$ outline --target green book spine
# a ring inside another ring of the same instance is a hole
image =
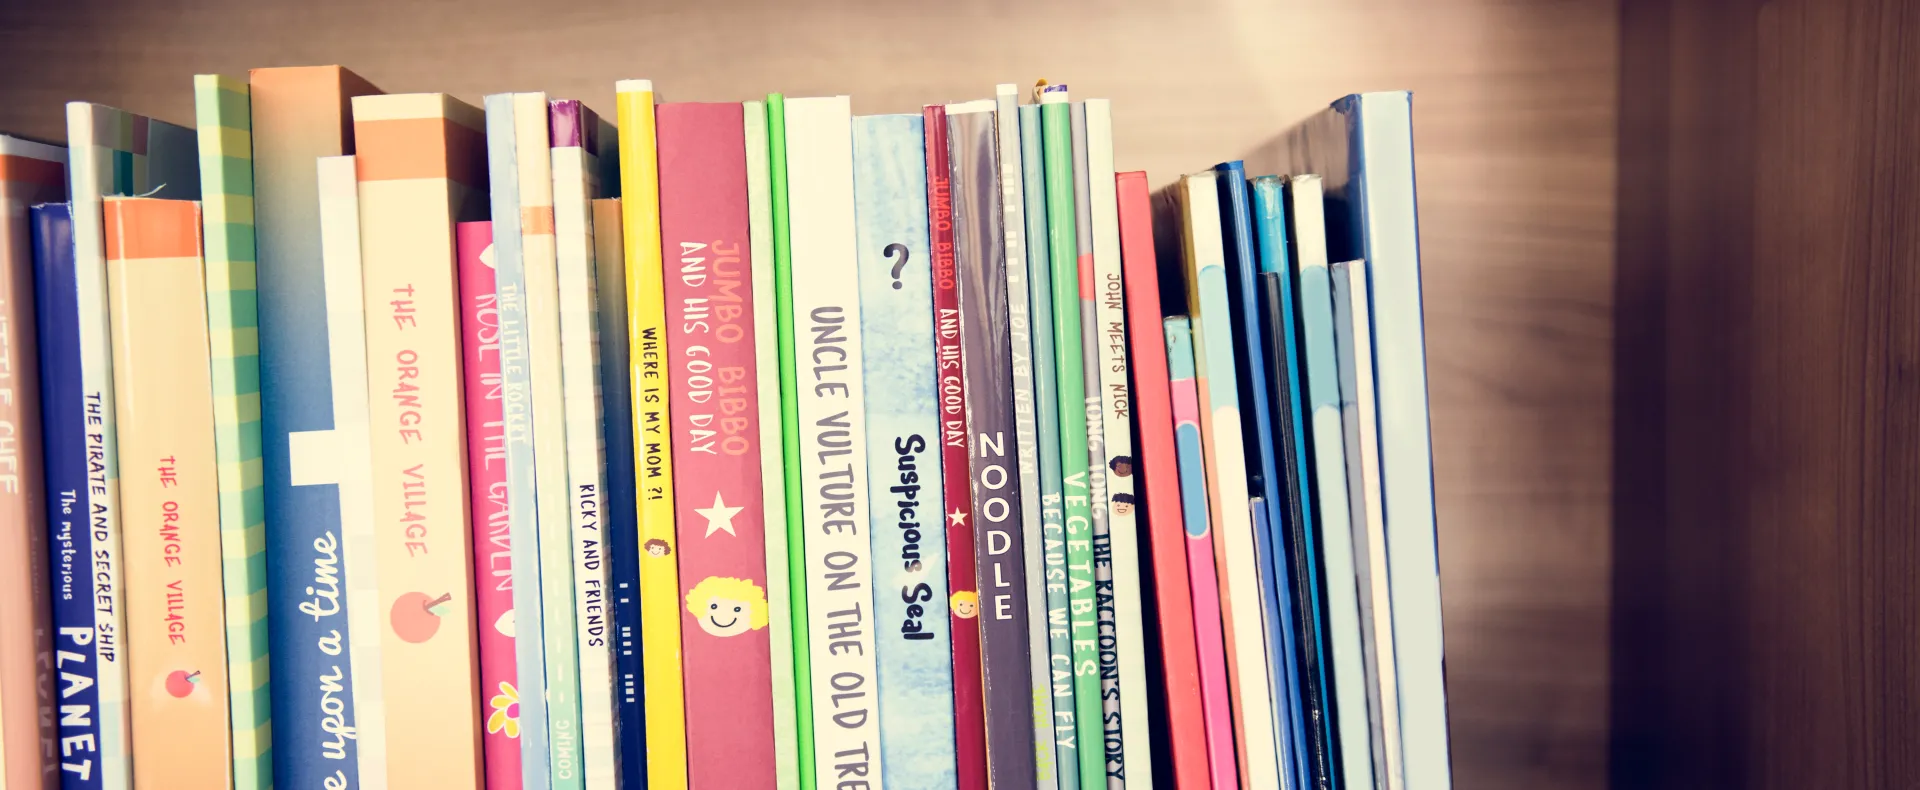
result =
[[[214,393],[215,441],[227,645],[234,790],[262,790],[273,787],[268,683],[260,378],[258,348],[250,96],[247,82],[216,75],[197,75],[194,82],[202,197],[207,313]]]
[[[1088,479],[1088,454],[1079,280],[1081,249],[1077,224],[1076,194],[1075,149],[1070,106],[1065,86],[1052,86],[1042,96],[1048,215],[1048,243],[1052,282],[1053,330],[1055,346],[1055,371],[1060,409],[1060,442],[1073,656],[1072,660],[1078,744],[1101,744],[1102,738],[1092,546],[1092,509]],[[1078,754],[1081,787],[1088,790],[1106,787],[1104,749],[1080,748]]]
[[[1056,392],[1056,363],[1054,354],[1048,212],[1041,107],[1030,104],[1018,108],[1026,200],[1028,279],[1031,313],[1041,511],[1044,540],[1044,569],[1052,722],[1049,743],[1055,750],[1056,781],[1061,788],[1079,788],[1079,772],[1072,672],[1072,654],[1065,533],[1063,519],[1063,490],[1060,447],[1060,406]]]
[[[780,364],[782,447],[785,473],[786,525],[788,540],[790,611],[787,618],[792,624],[792,657],[794,678],[810,678],[807,620],[807,598],[800,472],[797,388],[792,302],[792,273],[783,95],[769,94],[766,101],[771,188],[775,273],[776,322]],[[799,786],[804,790],[816,788],[811,690],[808,683],[794,683],[794,710],[799,760]]]

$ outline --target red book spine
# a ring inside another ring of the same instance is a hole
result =
[[[692,787],[773,787],[776,781],[771,664],[757,401],[743,106],[737,103],[677,103],[657,107],[657,129],[671,421],[680,580],[689,782]]]
[[[1148,183],[1144,172],[1125,172],[1116,177],[1121,246],[1130,345],[1141,478],[1135,490],[1144,500],[1149,535],[1156,615],[1152,620],[1158,632],[1164,686],[1166,722],[1175,783],[1179,787],[1208,787],[1209,775],[1193,614],[1189,584],[1166,351],[1159,294]]]
[[[457,222],[455,232],[462,321],[461,334],[473,535],[474,580],[482,699],[485,718],[482,741],[487,789],[513,790],[522,787],[518,713],[517,664],[511,615],[514,607],[507,491],[504,408],[495,276],[491,255],[492,222]]]
[[[977,603],[962,617],[960,605],[950,607],[952,638],[957,773],[959,790],[984,790],[988,787],[985,713],[977,587],[965,392],[959,312],[947,123],[943,105],[923,107],[928,189],[929,229],[933,260],[933,293],[940,400],[944,500],[946,504],[949,587],[952,600],[969,599]]]

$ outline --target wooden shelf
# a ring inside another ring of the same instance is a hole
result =
[[[145,0],[5,0],[0,14],[0,129],[62,140],[64,101],[100,101],[184,124],[192,122],[190,75],[272,65],[345,63],[390,92],[449,91],[476,102],[484,92],[537,88],[611,109],[614,79],[648,76],[668,99],[745,100],[775,89],[794,95],[849,92],[859,113],[916,111],[922,103],[988,96],[994,83],[1043,77],[1071,84],[1075,95],[1113,98],[1118,166],[1149,171],[1153,184],[1237,156],[1271,167],[1273,142],[1291,124],[1348,91],[1413,89],[1456,786],[1478,790],[1587,790],[1607,785],[1612,508],[1616,154],[1619,4],[1600,0],[1257,0],[911,3],[894,0],[589,0],[541,5],[503,0]]]

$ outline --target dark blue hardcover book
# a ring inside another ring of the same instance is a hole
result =
[[[603,504],[612,604],[617,742],[620,756],[619,770],[623,785],[630,790],[646,788],[644,703],[641,691],[642,664],[639,572],[639,543],[629,346],[627,333],[626,272],[624,257],[604,254],[596,257],[601,391],[603,414],[605,479],[607,488]]]
[[[1282,504],[1295,496],[1282,497],[1280,469],[1275,458],[1275,431],[1265,364],[1267,339],[1262,335],[1256,270],[1259,266],[1253,236],[1253,215],[1243,163],[1234,160],[1217,166],[1229,298],[1234,328],[1234,353],[1244,374],[1237,379],[1244,417],[1242,421],[1250,491],[1262,499],[1262,512],[1255,513],[1256,545],[1268,584],[1264,584],[1270,640],[1269,662],[1277,691],[1284,688],[1285,696],[1275,695],[1294,755],[1297,787],[1330,788],[1328,741],[1324,729],[1325,709],[1317,652],[1317,622],[1311,562],[1303,569],[1285,536],[1290,527]]]
[[[38,337],[45,481],[47,497],[53,623],[59,711],[58,735],[65,744],[99,744],[100,729],[94,574],[92,570],[93,540],[88,517],[92,492],[88,479],[84,393],[80,360],[80,323],[70,205],[59,203],[34,206],[30,210]],[[78,748],[60,758],[63,787],[98,789],[103,785],[100,767],[90,748]]]

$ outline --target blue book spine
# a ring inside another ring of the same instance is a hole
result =
[[[498,94],[485,97],[486,122],[500,334],[508,490],[508,515],[515,575],[513,588],[523,781],[527,790],[552,786],[545,638],[545,620],[532,427],[526,275],[521,226],[513,94]],[[553,614],[567,617],[571,611]]]
[[[98,744],[100,739],[97,649],[95,639],[95,576],[92,572],[93,536],[88,517],[93,489],[89,486],[77,292],[70,206],[60,202],[30,208],[35,287],[48,517],[55,657],[60,716],[57,730],[63,744]],[[91,747],[68,750],[59,758],[63,787],[92,789],[103,787],[98,761]]]
[[[1042,521],[1049,663],[1050,667],[1056,776],[1060,788],[1080,787],[1069,619],[1063,501],[1064,489],[1060,442],[1060,411],[1053,332],[1032,332],[1040,502]],[[1047,237],[1047,204],[1041,111],[1037,103],[1019,107],[1027,234],[1028,288],[1031,327],[1053,326],[1051,263]]]
[[[887,115],[854,118],[853,145],[867,430],[870,459],[870,523],[874,561],[883,783],[890,788],[946,788],[956,784],[949,619],[935,361],[923,126],[920,115]]]
[[[1250,211],[1246,177],[1242,162],[1236,161],[1217,166],[1233,353],[1240,374],[1235,383],[1245,409],[1240,426],[1245,449],[1249,491],[1259,500],[1260,510],[1251,514],[1261,576],[1262,605],[1267,621],[1270,681],[1284,749],[1292,753],[1296,787],[1325,787],[1311,779],[1327,776],[1326,743],[1314,723],[1324,718],[1324,708],[1313,692],[1319,687],[1312,676],[1319,666],[1314,656],[1316,620],[1312,588],[1305,583],[1296,587],[1285,556],[1280,492],[1274,454],[1274,434],[1266,380],[1264,342],[1260,332]]]
[[[607,489],[603,505],[613,607],[617,739],[623,787],[638,790],[646,787],[644,706],[640,690],[642,663],[640,644],[639,553],[629,346],[627,329],[625,261],[620,255],[599,255],[596,259],[601,391],[605,445],[604,456]]]

